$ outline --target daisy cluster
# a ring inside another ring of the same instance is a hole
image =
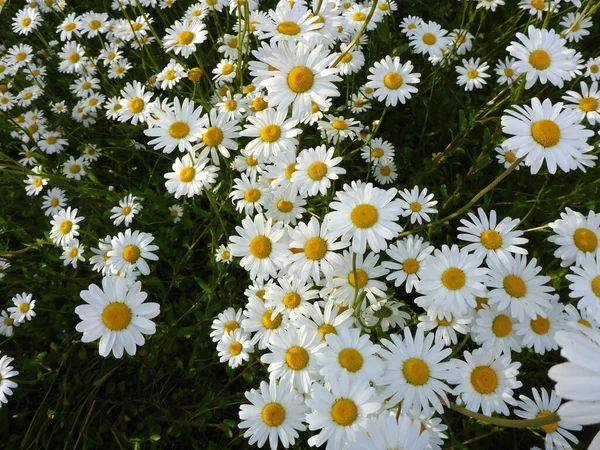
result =
[[[600,342],[600,214],[565,209],[549,227],[556,257],[567,273],[569,304],[529,250],[519,218],[506,217],[490,207],[472,209],[445,241],[425,232],[454,218],[437,218],[439,204],[431,190],[409,181],[397,186],[402,152],[383,131],[386,112],[413,107],[423,81],[446,70],[469,95],[492,88],[490,69],[493,65],[498,87],[488,105],[505,94],[528,100],[505,107],[497,122],[504,136],[496,150],[498,163],[506,169],[499,179],[524,166],[533,174],[594,168],[600,109],[600,56],[571,49],[589,37],[597,7],[574,0],[522,0],[516,13],[528,21],[495,58],[478,50],[479,35],[471,21],[449,31],[434,21],[403,14],[397,37],[407,48],[369,55],[369,43],[399,16],[396,1],[283,0],[260,5],[256,0],[114,0],[109,11],[87,11],[61,0],[0,5],[3,20],[10,10],[12,31],[19,41],[0,44],[0,109],[19,152],[8,168],[24,174],[25,195],[39,199],[40,217],[46,221],[46,244],[53,245],[65,269],[96,271],[99,282],[81,291],[75,328],[84,343],[97,342],[100,356],[133,354],[155,330],[161,305],[148,300],[141,281],[151,274],[162,249],[174,244],[149,233],[156,214],[174,228],[187,208],[198,208],[200,200],[222,221],[218,204],[232,203],[235,233],[212,239],[215,261],[243,268],[249,277],[243,303],[225,309],[213,322],[211,336],[221,361],[233,369],[260,362],[266,379],[245,394],[248,402],[239,409],[239,426],[250,445],[288,448],[308,429],[308,445],[330,449],[440,449],[449,435],[441,416],[450,409],[534,419],[560,414],[560,420],[541,425],[546,448],[569,448],[579,440],[570,432],[594,422],[579,411],[598,417],[598,398],[586,398],[568,378],[600,373],[596,361]],[[559,382],[556,392],[538,388],[516,398],[525,354],[557,352],[559,344],[572,363],[553,368],[550,375]],[[113,178],[111,166],[122,154],[149,155],[146,167],[131,168],[173,204],[167,211],[158,210],[151,187],[130,189]],[[32,293],[14,296],[14,306],[1,313],[0,332],[10,338],[16,326],[35,315]],[[114,127],[135,138],[104,147],[85,137]],[[0,404],[13,392],[11,357],[0,359]],[[460,5],[483,17],[505,8],[505,0],[477,0]],[[97,204],[80,197],[81,187],[104,188],[120,200]],[[62,97],[53,92],[53,76],[68,80],[68,91]],[[11,266],[10,260],[0,259],[0,279]],[[381,111],[378,120],[366,122],[367,112]],[[561,396],[575,401],[561,407]],[[441,163],[445,150],[432,159]]]

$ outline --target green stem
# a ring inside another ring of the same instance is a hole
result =
[[[357,34],[348,45],[345,50],[341,53],[331,65],[330,67],[336,67],[350,50],[353,47],[358,43],[361,36],[365,32],[370,21],[374,13],[377,6],[378,2],[377,0],[373,0],[371,7],[363,25]]]
[[[451,409],[464,415],[491,424],[507,428],[529,428],[540,427],[544,425],[548,425],[559,421],[560,417],[555,413],[549,415],[544,417],[532,419],[505,419],[487,416],[479,413],[477,413],[462,407],[452,402],[448,402]]]

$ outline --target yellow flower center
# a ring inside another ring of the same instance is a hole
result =
[[[78,254],[78,250],[77,248],[73,248],[69,250],[69,256],[72,258],[76,257]]]
[[[543,10],[545,6],[545,2],[542,0],[532,0],[530,4],[532,7],[538,10]]]
[[[212,126],[207,129],[207,131],[202,135],[202,139],[205,145],[209,147],[217,147],[223,141],[224,137],[222,130],[216,127]]]
[[[260,137],[264,142],[271,143],[276,141],[280,138],[281,134],[281,130],[279,126],[274,124],[270,124],[263,127],[260,132]]]
[[[267,108],[269,104],[265,101],[263,97],[257,97],[252,101],[250,105],[250,109],[254,112],[258,112],[263,110]]]
[[[298,24],[292,21],[283,21],[277,25],[277,30],[282,34],[291,36],[296,35],[300,33],[301,29],[298,25]]]
[[[513,77],[514,73],[513,69],[508,67],[504,69],[504,75],[509,78]]]
[[[75,29],[76,28],[76,24],[74,23],[68,23],[65,27],[65,31],[69,32]]]
[[[597,276],[592,280],[591,285],[592,292],[599,298],[600,298],[600,275],[598,276]]]
[[[41,186],[42,186],[43,182],[41,178],[37,177],[33,179],[33,186],[37,188]]]
[[[21,313],[27,313],[30,309],[30,307],[28,303],[21,303],[18,308]]]
[[[4,320],[4,325],[8,327],[12,326],[14,322],[14,319],[10,318],[11,317],[6,317]]]
[[[349,52],[345,54],[344,55],[341,60],[342,63],[349,63],[353,58],[352,54]]]
[[[264,259],[268,257],[271,253],[272,249],[272,244],[270,240],[266,236],[262,235],[258,235],[252,239],[249,246],[251,254],[256,258],[260,259]]]
[[[389,6],[385,3],[382,3],[378,5],[378,8],[382,11],[387,11],[389,10]]]
[[[514,163],[516,160],[516,155],[512,151],[508,151],[504,153],[505,160],[510,163]]]
[[[322,334],[322,341],[325,341],[325,336],[332,333],[337,334],[335,327],[330,324],[324,323],[318,327],[317,330],[318,333]]]
[[[135,114],[140,113],[143,109],[145,104],[143,99],[138,97],[135,97],[130,101],[129,106],[131,112]]]
[[[334,129],[339,130],[344,130],[348,129],[348,125],[347,124],[344,120],[338,120],[340,119],[336,120],[331,124]]]
[[[391,168],[388,166],[384,166],[380,167],[379,171],[382,176],[389,176],[391,172]]]
[[[411,202],[409,205],[410,208],[412,212],[420,212],[422,208],[422,205],[418,202]]]
[[[77,174],[81,171],[81,167],[79,165],[75,164],[73,164],[69,169],[69,171],[73,174]]]
[[[416,259],[412,258],[406,258],[402,264],[402,269],[405,273],[409,274],[413,274],[417,272],[419,270],[420,266],[419,262]]]
[[[272,314],[274,310],[275,309],[269,309],[263,314],[262,318],[262,322],[263,326],[267,329],[272,330],[279,328],[282,322],[282,318],[281,314],[277,314],[274,319],[271,319]]]
[[[550,329],[551,324],[548,318],[541,317],[539,314],[536,318],[530,321],[530,327],[536,334],[541,335],[547,334]]]
[[[307,351],[303,348],[298,346],[293,346],[286,351],[285,356],[285,360],[289,368],[296,371],[304,369],[308,365],[309,361],[309,355]]]
[[[580,109],[585,112],[589,112],[594,111],[598,108],[598,104],[599,106],[597,99],[593,97],[585,97],[580,100],[579,105]]]
[[[174,70],[168,70],[165,74],[165,78],[167,81],[171,81],[175,79],[176,77],[176,71]]]
[[[395,90],[399,89],[402,85],[403,83],[403,79],[401,75],[395,72],[391,72],[387,74],[386,74],[384,78],[383,82],[386,87],[391,90]]]
[[[527,292],[527,288],[526,284],[523,279],[519,276],[515,275],[510,275],[505,277],[503,281],[503,287],[506,292],[512,297],[516,298],[520,298],[524,297]]]
[[[264,406],[261,412],[261,417],[263,421],[267,426],[272,427],[277,427],[281,425],[285,420],[286,414],[284,407],[280,404],[275,402],[271,402]]]
[[[410,358],[403,363],[402,372],[407,383],[417,386],[425,385],[428,381],[430,376],[430,371],[428,366],[422,359],[416,358]]]
[[[315,114],[320,111],[320,108],[318,104],[313,101],[311,101],[311,110],[312,114]]]
[[[61,222],[59,226],[59,229],[60,233],[64,235],[70,233],[72,228],[73,223],[69,220],[64,220],[66,221]]]
[[[255,295],[264,302],[264,297],[266,293],[266,290],[264,289],[259,289],[261,290],[257,290],[257,293],[256,291]]]
[[[23,97],[24,100],[29,100],[33,95],[33,93],[29,92],[25,92],[27,93],[24,93],[22,97]]]
[[[255,188],[250,188],[245,192],[244,197],[247,202],[252,203],[256,202],[257,201],[261,198],[261,191]]]
[[[24,27],[29,27],[27,26],[31,25],[31,19],[29,17],[25,17],[22,21],[21,19],[21,25]]]
[[[23,61],[25,60],[27,55],[26,54],[25,52],[19,52],[15,55],[15,59],[18,61]]]
[[[312,71],[308,67],[302,66],[297,66],[292,69],[289,73],[287,78],[287,82],[288,86],[293,92],[298,93],[303,93],[311,89],[314,83],[314,76]]]
[[[277,202],[277,206],[278,210],[284,213],[288,213],[292,211],[293,207],[293,203],[289,201],[281,199]]]
[[[221,72],[223,75],[227,75],[231,74],[234,70],[234,68],[233,64],[228,63],[222,66]]]
[[[531,128],[532,137],[536,142],[546,148],[555,146],[559,142],[561,135],[561,129],[554,121],[546,119],[542,120],[534,123]]]
[[[376,147],[377,148],[373,148],[371,152],[371,157],[374,158],[382,158],[380,157],[384,156],[384,151],[382,148]]]
[[[365,203],[355,206],[351,212],[350,217],[353,224],[358,228],[365,229],[370,228],[375,225],[378,221],[378,211],[375,207],[370,204]]]
[[[331,416],[334,422],[340,426],[344,427],[352,425],[356,420],[358,416],[358,408],[352,399],[342,398],[335,401],[332,407],[331,412]]]
[[[120,331],[128,327],[132,319],[132,312],[129,306],[120,302],[115,302],[107,304],[102,313],[102,322],[109,330],[116,331]]]
[[[185,122],[181,121],[173,122],[169,128],[169,132],[170,136],[176,139],[182,139],[186,137],[190,133],[190,129],[189,125]]]
[[[600,71],[600,67],[597,65],[594,64],[590,66],[589,69],[592,74],[596,74],[597,73]]]
[[[52,198],[50,202],[51,207],[56,208],[59,204],[59,199],[55,197],[56,198]]]
[[[363,357],[360,352],[353,348],[345,348],[339,353],[338,357],[338,361],[341,367],[345,369],[349,372],[354,373],[360,370],[363,366],[364,361]]]
[[[315,261],[320,260],[326,255],[328,247],[327,248],[327,243],[323,238],[319,237],[313,237],[308,239],[305,245],[304,249],[305,255],[307,259]]]
[[[433,45],[436,43],[437,39],[435,35],[431,33],[425,33],[422,38],[422,41],[427,45]]]
[[[315,181],[319,181],[325,177],[327,173],[328,169],[327,165],[320,161],[318,161],[311,164],[308,169],[307,173],[310,178]]]
[[[233,37],[228,40],[227,45],[231,48],[237,48],[238,44],[238,39],[235,37]]]
[[[92,107],[96,105],[97,103],[98,105],[98,99],[96,98],[92,98],[87,102],[88,104],[88,106]]]
[[[72,53],[71,53],[69,57],[69,61],[74,64],[78,62],[80,60],[80,56],[78,53],[74,52]]]
[[[121,213],[124,216],[126,216],[130,214],[132,210],[129,206],[126,206],[122,208]]]
[[[96,30],[100,28],[101,26],[101,22],[97,20],[91,20],[88,24],[89,28],[93,30]]]
[[[240,354],[241,353],[243,349],[243,345],[239,342],[236,341],[231,344],[229,348],[229,351],[232,356],[236,356]]]
[[[285,175],[288,180],[290,180],[292,176],[293,173],[297,170],[296,167],[296,163],[292,163],[288,165],[285,170]]]
[[[501,314],[494,318],[492,325],[492,331],[496,337],[502,338],[508,335],[512,330],[512,322],[510,318],[503,314]]]
[[[225,105],[225,109],[226,111],[231,112],[235,111],[237,107],[237,103],[235,100],[231,99],[231,100],[226,101]]]
[[[134,245],[127,245],[123,250],[122,255],[124,260],[130,263],[134,263],[140,258],[141,252],[141,251],[138,246]]]
[[[472,372],[470,377],[472,386],[476,392],[486,395],[494,392],[498,384],[497,376],[494,370],[487,366],[477,366]]]
[[[499,233],[493,230],[485,230],[480,237],[480,242],[486,249],[495,250],[501,247],[503,242],[502,238]]]
[[[349,284],[353,287],[357,287],[360,289],[367,285],[369,279],[368,275],[364,270],[360,269],[356,269],[356,280],[355,277],[354,272],[350,272],[348,276],[348,280]]]
[[[192,181],[194,179],[195,175],[195,171],[194,167],[185,167],[181,170],[179,178],[181,182],[188,183]]]
[[[545,70],[550,66],[551,60],[549,55],[546,51],[542,50],[534,50],[529,57],[529,62],[533,67],[534,69],[541,70]]]
[[[439,326],[443,327],[447,327],[452,325],[452,321],[453,319],[452,316],[450,320],[447,320],[445,316],[441,318],[438,316],[437,315],[436,320]]]
[[[236,321],[228,321],[225,325],[224,327],[224,331],[226,334],[230,334],[231,333],[237,329],[240,328],[240,324]]]
[[[576,322],[583,325],[589,328],[593,328],[592,327],[591,323],[587,320],[583,319],[580,319]]]
[[[301,296],[298,294],[294,292],[289,292],[284,296],[282,301],[286,307],[290,309],[294,309],[298,307],[300,305],[301,301]]]
[[[591,230],[586,228],[579,228],[574,231],[573,238],[576,247],[581,251],[586,252],[592,252],[597,249],[598,243],[598,238],[596,234]]]
[[[558,422],[553,422],[548,424],[540,426],[540,427],[544,432],[549,433],[553,433],[557,431],[559,425]],[[541,418],[546,417],[552,414],[552,412],[548,410],[541,410],[536,416],[536,418]]]
[[[187,45],[191,43],[193,41],[194,37],[194,33],[193,33],[189,31],[184,31],[179,34],[177,40],[180,45]]]
[[[474,69],[469,69],[467,75],[469,79],[476,79],[478,76],[478,71]]]
[[[353,20],[357,22],[361,22],[365,20],[366,16],[366,14],[362,12],[355,12],[353,16]]]
[[[443,272],[441,279],[443,284],[447,289],[452,290],[458,290],[462,288],[465,284],[466,280],[466,276],[463,270],[455,267],[450,267]]]
[[[246,164],[251,167],[255,166],[258,164],[258,160],[252,157],[252,155],[249,155],[246,159]]]

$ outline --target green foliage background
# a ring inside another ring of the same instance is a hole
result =
[[[176,157],[149,150],[137,150],[128,142],[132,138],[144,143],[143,128],[99,118],[97,125],[85,129],[66,116],[55,116],[50,123],[65,130],[71,144],[65,154],[77,156],[84,143],[97,143],[103,154],[80,182],[69,182],[60,175],[60,166],[66,155],[37,155],[49,174],[50,185],[66,189],[69,203],[84,216],[82,239],[88,248],[106,235],[116,233],[108,212],[127,192],[144,198],[144,209],[130,227],[154,234],[160,257],[149,276],[141,279],[150,300],[162,305],[156,331],[134,357],[104,358],[97,355],[97,344],[82,344],[74,326],[79,322],[73,308],[81,303],[79,292],[102,279],[84,263],[76,270],[62,266],[59,250],[49,243],[49,219],[40,212],[41,197],[26,197],[23,182],[29,172],[16,162],[20,143],[9,137],[12,115],[0,116],[0,157],[3,167],[0,177],[0,256],[8,257],[12,266],[0,283],[0,307],[7,308],[14,293],[31,292],[37,301],[35,320],[18,328],[13,337],[0,342],[1,353],[13,356],[19,384],[8,404],[0,409],[0,447],[36,449],[115,448],[171,448],[228,449],[249,447],[236,426],[239,405],[245,402],[244,391],[256,387],[268,374],[259,359],[234,371],[220,363],[209,335],[212,319],[228,306],[244,307],[248,275],[235,263],[228,267],[214,262],[213,249],[233,233],[242,218],[227,197],[236,175],[224,163],[213,199],[205,196],[184,200],[184,219],[174,226],[167,209],[176,202],[165,190],[163,177]],[[394,185],[399,188],[426,187],[437,196],[440,218],[457,210],[505,170],[496,162],[494,149],[503,140],[499,118],[509,105],[528,103],[533,96],[558,102],[564,91],[538,84],[530,90],[497,86],[495,73],[483,90],[468,93],[457,86],[454,65],[433,68],[422,55],[412,55],[405,38],[397,29],[402,17],[411,14],[440,23],[446,29],[465,28],[475,35],[474,48],[466,57],[479,56],[493,67],[517,32],[534,22],[510,0],[494,13],[475,10],[475,2],[432,1],[399,1],[399,10],[370,34],[365,66],[357,75],[340,84],[342,97],[334,103],[336,110],[349,117],[343,102],[365,82],[369,67],[387,54],[411,61],[422,75],[418,94],[405,105],[386,109],[375,102],[373,109],[357,117],[364,125],[382,119],[377,135],[395,144],[399,176]],[[473,206],[496,210],[500,216],[521,217],[520,229],[538,228],[557,218],[566,205],[586,214],[589,209],[598,211],[600,171],[596,168],[583,172],[530,175],[525,168],[513,173]],[[442,419],[449,427],[446,448],[528,448],[532,445],[544,446],[538,431],[501,429],[447,412]],[[537,258],[565,303],[569,301],[566,290],[565,270],[553,256],[554,246],[547,242],[549,228],[527,231],[529,255]],[[526,349],[518,356],[523,365],[519,378],[525,386],[516,393],[529,395],[531,386],[553,387],[546,370],[561,359],[556,351],[542,357]],[[50,55],[46,63],[49,73],[42,108],[48,110],[49,100],[75,101],[68,88],[73,77],[57,73],[57,57]],[[145,80],[169,61],[166,54],[128,51],[126,55],[135,65],[126,80]],[[21,4],[13,0],[0,15],[0,41],[6,45],[23,42],[42,50],[44,45],[38,34],[20,38],[10,32],[9,21]],[[341,149],[347,174],[342,182],[371,177],[358,153],[359,141]],[[437,247],[456,242],[457,219],[420,233]],[[206,76],[196,88],[185,79],[172,94],[191,97],[206,107],[212,92]],[[170,10],[163,10],[154,25],[159,36],[192,2],[181,0]],[[211,70],[218,61],[216,46],[207,41],[189,62]],[[596,22],[589,37],[579,44],[569,44],[588,58],[599,54],[600,25]],[[75,12],[111,10],[108,2],[74,1]],[[48,15],[41,33],[48,41],[63,18]],[[322,217],[327,210],[327,198],[310,202],[310,212]],[[320,137],[306,128],[301,142],[304,148],[321,143]],[[413,312],[413,325],[421,312],[401,289],[395,297],[408,303]],[[123,83],[103,81],[103,93],[116,96]],[[219,29],[230,29],[236,17],[220,14]],[[98,41],[81,38],[85,44],[99,52]],[[588,443],[594,428],[577,434]],[[295,448],[307,448],[307,432]],[[580,77],[566,87],[578,89]],[[555,27],[560,19],[552,16],[548,24]],[[214,18],[208,19],[209,29],[216,30]],[[28,84],[16,79],[15,84],[22,88]],[[574,10],[570,3],[563,10]]]

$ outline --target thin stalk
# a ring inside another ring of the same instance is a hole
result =
[[[544,417],[532,419],[505,419],[487,416],[464,408],[452,402],[448,402],[451,409],[464,415],[491,424],[507,428],[518,428],[522,429],[539,427],[560,421],[560,417],[555,413],[549,415]]]

